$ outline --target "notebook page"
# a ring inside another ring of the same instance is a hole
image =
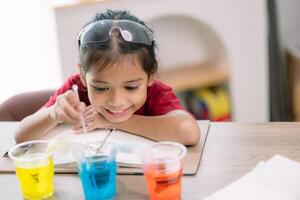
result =
[[[137,146],[141,145],[142,146],[149,145],[156,142],[155,141],[142,137],[132,134],[117,130],[114,130],[106,142],[116,145],[123,143],[130,143],[131,146]],[[60,125],[48,134],[45,138],[46,140],[57,139],[67,141],[73,143],[85,144],[85,136],[82,134],[74,134],[70,126],[66,125]],[[142,163],[136,151],[134,149],[130,151],[119,151],[116,155],[116,159],[119,166],[130,167],[141,167]],[[87,143],[97,143],[101,144],[102,141],[110,131],[101,129],[102,130],[95,130],[86,134]],[[71,153],[71,152],[62,153],[54,152],[54,160],[55,164],[64,164],[68,163],[75,162],[75,159]]]

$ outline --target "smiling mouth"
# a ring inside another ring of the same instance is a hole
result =
[[[109,112],[115,114],[119,114],[125,111],[114,111],[108,110]]]
[[[126,110],[118,111],[110,110],[105,108],[105,109],[109,115],[113,116],[114,117],[122,117],[127,115],[129,110],[130,110],[130,108],[124,109]]]

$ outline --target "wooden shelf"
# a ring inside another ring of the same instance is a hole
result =
[[[202,65],[198,64],[200,65],[187,66],[174,69],[165,71],[158,74],[158,79],[164,82],[173,87],[176,92],[178,92],[195,89],[197,88],[210,86],[219,84],[225,82],[229,81],[229,72],[227,68],[223,67],[215,67],[206,65]]]

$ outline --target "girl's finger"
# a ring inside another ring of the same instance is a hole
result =
[[[76,120],[72,118],[63,111],[60,109],[56,111],[58,112],[57,113],[60,119],[65,122],[70,124],[74,124],[78,123],[78,120]]]
[[[71,103],[66,100],[68,99],[62,98],[61,97],[57,103],[61,110],[67,115],[68,115],[68,117],[74,120],[78,120],[79,118],[80,112],[79,112],[70,104]]]
[[[88,106],[83,114],[84,117],[90,115],[95,112],[94,108],[91,106],[89,106],[89,108]]]
[[[98,114],[99,113],[94,112],[93,113],[89,114],[91,115],[85,116],[84,120],[85,118],[86,123],[89,123],[95,120]]]
[[[69,117],[75,120],[78,120],[80,117],[80,113],[83,113],[86,108],[85,104],[82,102],[80,102],[76,94],[72,91],[68,91],[62,95],[59,100],[60,100],[59,103]]]
[[[78,123],[73,125],[72,130],[77,130],[81,129],[81,123],[79,121]]]
[[[85,113],[86,107],[85,103],[81,102],[80,102],[77,108],[77,110],[81,113]]]
[[[87,123],[85,128],[87,132],[90,132],[96,128],[95,123]],[[77,134],[84,134],[84,131],[82,127],[79,128],[81,129],[74,130],[74,133]]]
[[[89,132],[90,132],[95,129],[95,123],[88,123],[86,127],[86,131]]]
[[[69,90],[63,94],[65,98],[72,106],[77,107],[79,106],[80,102],[79,98],[75,92],[71,90]]]
[[[73,133],[76,134],[81,134],[83,131],[81,128],[80,129],[76,129],[74,130],[73,128]]]

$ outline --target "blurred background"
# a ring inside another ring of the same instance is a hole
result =
[[[143,20],[154,30],[158,47],[157,51],[160,69],[157,77],[173,87],[183,104],[199,119],[208,119],[215,121],[261,122],[272,121],[300,121],[300,22],[300,14],[298,10],[300,6],[300,1],[294,0],[285,1],[281,0],[180,0],[97,0],[82,1],[66,0],[30,0],[24,1],[3,1],[0,6],[1,42],[0,54],[1,58],[0,103],[21,92],[55,89],[60,86],[69,75],[77,72],[77,48],[76,37],[81,28],[96,12],[111,9],[126,9]]]

